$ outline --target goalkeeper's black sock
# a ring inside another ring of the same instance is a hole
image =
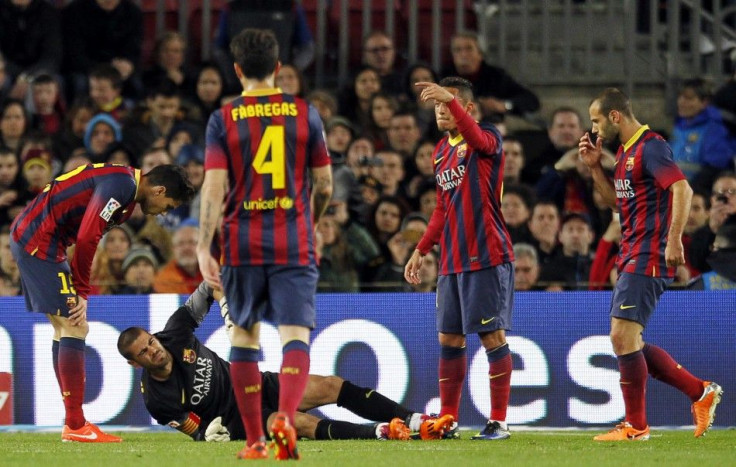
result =
[[[338,421],[327,419],[323,419],[318,422],[315,432],[315,440],[359,439],[376,439],[376,425],[360,425],[343,421]]]
[[[344,381],[337,399],[337,405],[343,407],[360,416],[367,419],[382,422],[390,422],[393,418],[398,417],[404,420],[414,412],[409,410],[372,389],[359,387],[348,381]]]

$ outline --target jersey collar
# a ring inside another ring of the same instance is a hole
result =
[[[257,97],[274,95],[278,94],[282,94],[284,92],[278,87],[274,88],[266,89],[258,89],[247,91],[242,92],[242,97]]]
[[[448,143],[453,147],[460,143],[464,139],[461,133],[458,133],[458,135],[454,137],[448,138]]]
[[[140,186],[141,170],[139,169],[134,169],[134,176],[136,188],[136,191],[134,197],[134,203],[137,198],[138,191]]]
[[[624,151],[628,151],[633,144],[640,138],[644,131],[649,130],[649,126],[647,125],[642,125],[637,131],[624,145]]]

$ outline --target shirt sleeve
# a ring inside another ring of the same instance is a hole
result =
[[[330,164],[331,162],[327,148],[324,129],[321,119],[316,109],[310,104],[308,107],[309,131],[309,141],[310,167],[322,167]]]
[[[660,189],[665,190],[669,188],[673,183],[686,178],[674,161],[672,151],[668,144],[663,140],[659,139],[651,139],[645,143],[645,147],[643,148],[642,161],[645,170],[654,177],[656,183]]]
[[[226,135],[223,118],[222,110],[221,109],[212,113],[209,119],[207,126],[205,139],[206,143],[205,160],[205,170],[216,169],[228,169],[228,162],[226,140]]]
[[[136,189],[135,182],[130,176],[119,177],[111,175],[108,179],[96,186],[80,225],[77,235],[75,251],[70,266],[75,288],[78,295],[86,299],[90,292],[89,281],[92,263],[99,242],[109,225],[110,219],[119,210],[125,209],[134,198]]]
[[[493,155],[497,153],[500,147],[500,136],[490,130],[482,129],[465,110],[460,104],[456,98],[449,103],[448,108],[457,122],[457,128],[467,143],[474,149],[484,154]]]

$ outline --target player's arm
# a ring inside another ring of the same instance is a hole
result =
[[[439,243],[445,222],[445,208],[443,198],[437,186],[437,204],[430,219],[426,230],[406,264],[404,270],[404,277],[409,283],[418,284],[421,282],[419,274],[424,258],[435,245]]]
[[[112,216],[119,210],[124,209],[133,199],[136,187],[134,181],[128,177],[116,177],[110,176],[108,180],[97,185],[83,217],[77,234],[75,252],[70,265],[75,288],[78,296],[86,300],[91,289],[89,282],[92,263],[98,244],[104,233]]]
[[[458,130],[469,145],[483,154],[496,154],[500,147],[500,141],[499,136],[492,132],[481,128],[455,97],[448,104],[448,109],[455,119]]]
[[[177,327],[181,328],[185,328],[192,331],[200,325],[209,311],[214,300],[212,287],[204,281],[199,284],[197,289],[192,293],[183,306],[180,307],[169,319],[164,330],[170,330]]]
[[[315,227],[328,205],[332,195],[332,174],[330,165],[311,168],[312,183],[313,183],[311,199],[311,208],[313,215],[313,222]]]
[[[333,184],[332,177],[331,162],[327,148],[324,134],[324,130],[321,119],[315,108],[309,105],[308,110],[310,165],[312,183],[311,206],[313,224],[315,228],[318,222],[328,205],[332,195],[332,190]]]
[[[217,110],[210,116],[206,132],[205,175],[201,190],[200,213],[200,224],[197,248],[197,254],[200,270],[206,282],[213,287],[222,288],[219,276],[219,262],[211,255],[211,246],[216,230],[226,190],[228,167],[226,148],[224,141],[226,136],[224,126],[222,112]]]
[[[668,240],[665,253],[665,259],[668,266],[677,266],[685,263],[684,250],[682,242],[682,234],[689,215],[693,191],[686,180],[682,179],[670,185],[669,190],[673,194],[672,207],[672,212],[670,228],[668,234]]]
[[[588,132],[587,131],[579,141],[579,152],[581,160],[590,168],[595,188],[599,193],[605,205],[616,211],[616,193],[612,181],[608,176],[605,171],[602,164],[603,150],[602,146],[603,142],[602,138],[598,138],[594,145]]]

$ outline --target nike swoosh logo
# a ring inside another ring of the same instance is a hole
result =
[[[496,318],[494,317],[493,317],[489,319],[482,319],[481,322],[482,325],[485,325],[491,322]]]
[[[634,308],[637,306],[635,305],[622,305],[624,304],[620,305],[620,309],[623,310],[627,309]]]
[[[615,160],[613,165],[616,166],[617,165],[619,161],[617,160]]]
[[[66,436],[74,438],[86,439],[90,440],[94,440],[98,437],[97,433],[91,432],[93,433],[87,434],[89,435],[73,434],[70,433],[66,435]]]
[[[507,374],[506,372],[495,375],[489,375],[489,379],[494,379],[502,376]]]
[[[444,156],[434,160],[434,165],[436,165],[443,160],[446,156]]]
[[[450,379],[451,378],[440,378],[439,381],[440,382],[446,381]]]
[[[365,395],[366,399],[370,398],[371,394],[375,392],[375,390],[371,390]]]

